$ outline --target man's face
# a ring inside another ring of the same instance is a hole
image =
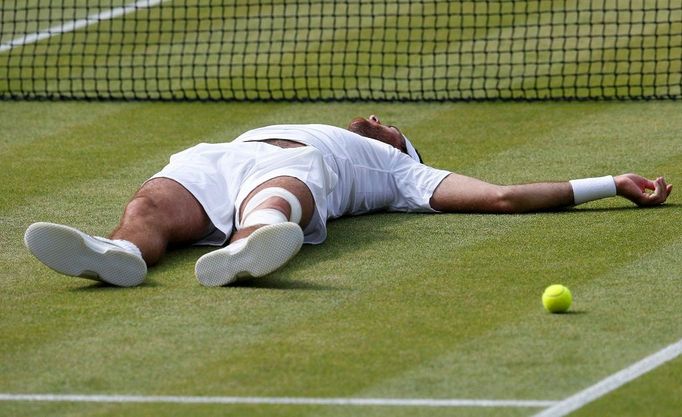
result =
[[[347,129],[362,136],[374,139],[390,145],[403,152],[406,153],[405,140],[404,142],[403,135],[397,127],[388,125],[383,125],[377,116],[371,114],[367,119],[359,117],[352,120]]]

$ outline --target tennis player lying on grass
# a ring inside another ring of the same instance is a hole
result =
[[[142,186],[128,204],[118,226],[108,239],[90,236],[71,227],[48,223],[34,223],[25,232],[25,245],[40,261],[60,273],[94,279],[118,286],[134,286],[143,283],[148,266],[156,264],[170,245],[212,245],[222,247],[199,258],[194,269],[199,282],[206,286],[224,286],[241,277],[260,277],[275,271],[295,255],[303,243],[318,244],[325,240],[327,219],[376,211],[418,212],[523,213],[570,206],[619,194],[640,206],[655,206],[665,202],[672,189],[662,177],[653,181],[634,174],[574,180],[569,182],[501,186],[424,165],[417,151],[398,128],[383,124],[375,115],[366,118],[355,118],[346,129],[324,125],[275,125],[248,131],[230,143],[200,144],[172,156],[169,164]]]

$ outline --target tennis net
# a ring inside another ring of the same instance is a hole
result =
[[[136,100],[320,101],[356,100],[401,101],[639,99],[674,99],[682,97],[682,2],[678,0],[535,0],[523,1],[344,0],[5,0],[0,3],[0,99],[113,99]]]

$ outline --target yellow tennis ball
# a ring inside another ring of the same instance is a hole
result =
[[[564,313],[570,308],[572,301],[572,295],[569,289],[563,285],[555,284],[546,288],[542,296],[542,301],[545,308],[552,313]]]

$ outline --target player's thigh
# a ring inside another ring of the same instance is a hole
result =
[[[201,204],[189,191],[176,181],[166,178],[155,178],[146,182],[138,191],[131,202],[132,203],[138,199],[148,212],[166,231],[171,242],[195,241],[205,236],[211,224],[210,220]]]

